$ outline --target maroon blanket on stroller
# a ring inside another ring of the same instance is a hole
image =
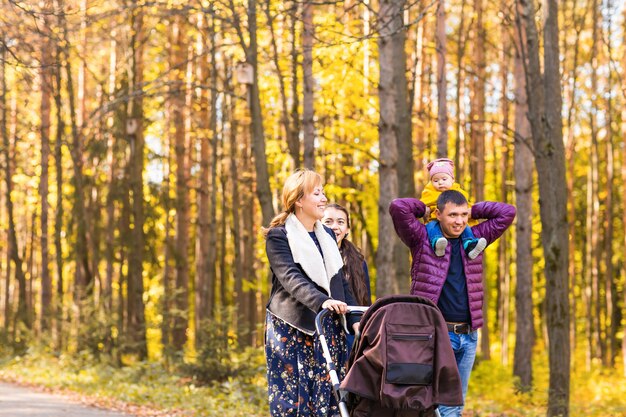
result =
[[[361,319],[361,335],[350,358],[348,373],[341,384],[341,389],[349,392],[347,402],[352,416],[432,416],[437,405],[459,406],[463,403],[461,384],[454,354],[451,347],[446,324],[438,308],[429,300],[416,296],[388,296],[380,299],[370,307]]]

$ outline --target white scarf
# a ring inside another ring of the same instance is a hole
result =
[[[324,228],[321,222],[317,220],[314,225],[314,231],[323,253],[323,257],[306,229],[293,213],[286,218],[285,225],[288,242],[295,262],[299,264],[310,279],[325,290],[330,297],[330,282],[333,276],[335,276],[343,266],[343,261],[336,242]]]

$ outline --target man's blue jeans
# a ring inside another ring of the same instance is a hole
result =
[[[456,334],[449,331],[449,336],[454,353],[461,380],[463,397],[465,402],[470,376],[476,355],[478,336],[478,331],[474,331],[468,334]],[[463,408],[462,406],[456,407],[439,406],[438,409],[440,413],[441,417],[461,417]]]

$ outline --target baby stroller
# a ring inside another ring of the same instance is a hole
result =
[[[437,405],[459,406],[463,404],[461,384],[454,355],[449,341],[446,323],[436,305],[429,300],[417,296],[397,295],[380,298],[362,314],[364,307],[348,307],[349,312],[361,312],[360,332],[357,336],[349,359],[347,375],[340,385],[335,367],[330,356],[321,324],[323,319],[329,312],[324,310],[317,315],[316,325],[333,388],[334,394],[338,400],[341,417],[389,416],[400,417],[426,417],[439,416]]]

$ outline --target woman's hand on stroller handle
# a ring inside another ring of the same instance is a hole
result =
[[[332,299],[327,299],[322,305],[322,309],[328,309],[329,311],[341,314],[345,314],[348,310],[347,306],[348,307],[346,303],[341,301]]]

